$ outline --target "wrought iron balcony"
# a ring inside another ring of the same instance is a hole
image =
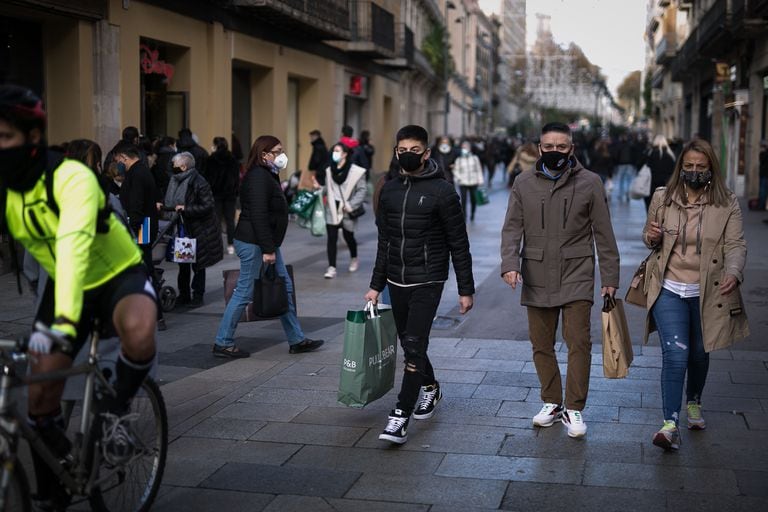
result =
[[[676,50],[673,38],[675,35],[670,33],[663,36],[657,44],[655,50],[655,62],[660,65],[665,64],[675,57]]]
[[[394,58],[378,61],[382,64],[395,68],[409,69],[413,67],[415,51],[414,40],[414,35],[410,28],[404,23],[398,23],[396,27],[395,54]]]
[[[394,15],[371,0],[350,0],[349,5],[349,11],[350,41],[345,45],[348,52],[370,57],[390,59],[395,57],[395,19]]]
[[[231,0],[230,5],[246,9],[251,14],[260,21],[287,31],[292,31],[302,37],[320,40],[349,40],[351,36],[349,23],[350,17],[350,2],[346,0]]]

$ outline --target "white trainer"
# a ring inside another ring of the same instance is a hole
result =
[[[349,272],[356,272],[359,268],[359,263],[358,258],[352,258],[349,265]]]
[[[566,409],[562,415],[561,421],[567,428],[568,436],[573,438],[582,437],[587,433],[587,427],[584,421],[581,411],[569,409]]]
[[[329,266],[324,275],[325,280],[326,279],[332,279],[336,277],[337,272],[335,267],[331,266]]]
[[[554,422],[561,420],[563,409],[562,405],[551,403],[545,403],[540,412],[533,417],[533,422],[534,426],[543,427],[548,427],[554,424]]]

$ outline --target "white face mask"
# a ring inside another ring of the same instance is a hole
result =
[[[332,158],[333,162],[338,163],[342,160],[343,156],[343,153],[341,152],[335,151],[333,152],[332,153]]]
[[[275,157],[274,162],[275,166],[279,169],[284,169],[287,167],[288,163],[288,158],[286,154],[282,153]]]
[[[444,154],[445,154],[449,153],[450,149],[450,148],[449,144],[441,144],[439,147],[439,151]]]
[[[461,151],[462,155],[467,156],[470,154],[470,150],[467,148],[462,148]]]

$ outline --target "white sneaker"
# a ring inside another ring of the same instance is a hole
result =
[[[336,277],[337,272],[335,267],[331,266],[329,266],[324,275],[324,278],[328,279],[332,279]]]
[[[232,255],[235,253],[235,249],[233,245],[228,245],[227,249],[227,253],[230,255]]]
[[[349,272],[355,272],[359,269],[359,265],[358,258],[352,258],[349,265]]]
[[[566,409],[562,415],[561,421],[567,428],[568,437],[582,437],[586,434],[587,428],[586,423],[585,425],[581,411]]]
[[[554,422],[561,420],[563,409],[561,405],[552,403],[545,403],[539,413],[533,417],[533,422],[534,426],[543,427],[548,427],[554,424]]]

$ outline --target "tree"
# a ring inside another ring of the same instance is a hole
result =
[[[437,76],[442,80],[444,76],[449,76],[454,69],[453,60],[450,56],[450,45],[444,25],[434,23],[422,42],[422,51]],[[444,73],[446,64],[448,73]],[[446,63],[446,55],[448,58]]]
[[[617,90],[619,101],[629,111],[639,112],[640,99],[641,95],[641,71],[637,70],[630,73],[619,86]]]

